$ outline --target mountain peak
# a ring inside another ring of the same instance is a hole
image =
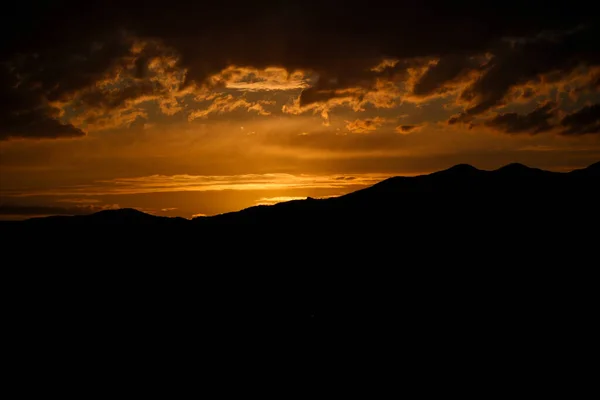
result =
[[[445,170],[440,171],[437,173],[452,174],[470,174],[478,172],[480,172],[480,170],[469,164],[463,164],[465,163],[461,164],[458,164],[451,167]]]
[[[497,169],[500,170],[526,170],[533,169],[521,163],[515,163],[517,162],[513,163],[510,163],[506,165],[499,168]]]
[[[535,171],[541,171],[535,168],[532,168],[520,163],[510,163],[495,170],[494,172],[511,173],[521,173]]]

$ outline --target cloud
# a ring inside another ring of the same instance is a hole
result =
[[[116,195],[167,192],[201,191],[243,190],[313,189],[358,187],[371,185],[388,177],[384,174],[365,174],[355,177],[351,180],[339,180],[337,176],[321,175],[297,175],[277,173],[273,174],[255,174],[220,176],[192,175],[157,175],[128,178],[121,178],[97,181],[91,184],[67,186],[55,189],[24,191],[0,191],[3,196],[12,197],[23,197],[45,195],[49,196]]]
[[[2,66],[0,81],[0,97],[5,105],[0,116],[0,138],[16,137],[31,138],[50,138],[83,136],[87,132],[130,125],[139,118],[147,118],[147,112],[140,107],[143,103],[156,102],[163,114],[172,115],[182,110],[181,97],[188,95],[192,89],[180,90],[186,71],[178,66],[179,55],[177,51],[164,45],[158,40],[145,40],[123,33],[116,33],[102,37],[101,42],[79,43],[61,48],[40,49],[39,53],[27,54],[13,58]]]
[[[346,128],[349,131],[353,133],[369,133],[374,131],[388,121],[385,118],[377,117],[374,118],[364,119],[357,119],[353,121],[347,121]]]
[[[0,141],[12,138],[45,139],[84,137],[84,132],[71,124],[60,122],[52,116],[58,115],[59,111],[46,102],[36,91],[24,90],[19,89],[20,82],[17,76],[5,65],[0,65]]]
[[[560,120],[558,120],[559,112],[555,103],[548,102],[539,106],[534,110],[526,115],[521,115],[513,112],[509,113],[499,114],[492,118],[484,122],[484,125],[497,129],[510,134],[521,133],[525,133],[536,134],[553,130],[560,131],[561,135],[572,136],[600,133],[600,104],[595,104],[584,107],[576,111],[566,115]]]
[[[561,32],[541,32],[534,36],[518,38],[504,41],[492,50],[493,54],[480,77],[476,80],[460,94],[460,100],[465,106],[464,112],[452,119],[450,123],[463,122],[468,122],[474,117],[498,106],[504,105],[505,98],[514,87],[525,85],[529,83],[538,84],[551,76],[553,81],[557,81],[570,75],[573,71],[582,66],[593,67],[600,64],[600,57],[594,37],[599,33],[596,26],[588,26]]]
[[[345,106],[352,108],[355,111],[361,111],[360,103],[357,99],[357,95],[354,89],[350,89],[343,91],[338,91],[331,96],[327,95],[323,97],[323,101],[316,101],[306,105],[301,105],[301,96],[298,96],[289,103],[282,106],[282,111],[284,114],[297,115],[303,114],[312,111],[313,114],[319,114],[323,119],[323,125],[328,126],[330,122],[329,115],[334,108]]]
[[[402,134],[408,134],[419,130],[423,127],[420,125],[400,125],[395,128],[395,132]]]
[[[252,92],[259,91],[284,91],[304,89],[309,87],[314,78],[310,72],[306,71],[296,70],[291,72],[284,68],[280,67],[269,67],[260,69],[249,67],[241,67],[232,65],[224,69],[218,73],[208,78],[211,85],[216,86],[222,86],[226,88]]]
[[[587,106],[575,112],[564,117],[560,124],[565,129],[561,134],[568,135],[573,135],[596,134],[600,133],[600,104],[596,104],[589,106]]]
[[[212,114],[219,114],[233,111],[240,108],[256,112],[260,115],[267,116],[271,114],[270,112],[264,109],[264,105],[272,104],[271,101],[260,100],[256,102],[251,102],[241,97],[235,97],[230,94],[216,97],[208,107],[204,109],[199,109],[191,111],[188,115],[188,122],[198,118],[205,118]]]
[[[63,124],[44,115],[35,110],[21,115],[17,118],[10,118],[4,119],[0,124],[0,140],[14,138],[37,139],[49,139],[72,138],[85,136],[85,133],[71,124]]]
[[[537,134],[543,132],[553,129],[553,125],[550,121],[556,116],[556,104],[552,103],[547,103],[537,107],[536,109],[529,113],[524,115],[520,115],[514,112],[510,113],[499,114],[490,120],[485,122],[486,126],[498,129],[510,134],[523,133]]]
[[[89,132],[130,126],[137,121],[153,117],[147,106],[154,103],[167,117],[191,110],[191,120],[243,108],[264,115],[272,112],[256,99],[235,97],[223,101],[234,92],[267,94],[273,92],[294,94],[294,99],[282,107],[282,112],[297,115],[308,111],[322,116],[327,124],[331,111],[343,106],[357,112],[372,108],[389,109],[407,102],[424,102],[444,95],[464,110],[453,122],[466,122],[503,104],[516,87],[544,88],[550,75],[563,78],[582,66],[592,68],[599,65],[594,14],[582,7],[518,2],[510,0],[491,10],[485,3],[409,2],[374,8],[328,0],[283,2],[265,7],[236,0],[209,3],[172,0],[167,7],[134,1],[120,2],[118,7],[67,0],[60,7],[50,4],[37,4],[35,14],[24,3],[11,5],[10,18],[0,26],[4,39],[0,49],[0,62],[5,70],[0,81],[0,98],[4,107],[0,114],[0,139],[80,137]],[[210,109],[200,109],[189,100],[217,102]],[[599,87],[597,74],[581,90]],[[356,27],[369,34],[356,36]],[[533,88],[522,95],[526,96],[538,93]]]
[[[194,87],[182,91],[182,85],[186,71],[178,65],[179,55],[175,49],[166,46],[159,40],[145,40],[130,36],[125,36],[120,39],[129,46],[127,52],[123,54],[95,81],[86,86],[63,93],[53,102],[62,109],[62,117],[72,123],[89,131],[93,131],[128,126],[140,119],[148,119],[148,113],[142,106],[154,101],[162,113],[171,116],[185,109],[182,98],[200,90]]]
[[[481,55],[449,54],[430,63],[422,74],[415,81],[413,85],[411,94],[417,98],[428,98],[434,96],[445,95],[458,90],[463,82],[472,81],[479,73],[488,61],[486,55]]]
[[[39,216],[62,215],[88,215],[100,211],[110,209],[118,209],[120,205],[104,205],[100,206],[96,205],[81,205],[73,207],[43,206],[45,205],[28,205],[6,204],[0,204],[0,215],[7,216]]]

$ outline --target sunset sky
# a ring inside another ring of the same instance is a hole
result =
[[[279,1],[164,2],[80,1],[18,2],[3,9],[0,52],[0,219],[17,219],[56,214],[83,214],[109,208],[130,207],[157,215],[189,217],[209,215],[296,198],[338,196],[370,185],[391,176],[424,174],[465,162],[481,169],[494,169],[513,162],[555,171],[567,171],[600,161],[600,49],[597,17],[585,2],[556,3],[515,1],[491,2],[401,1],[389,2]]]

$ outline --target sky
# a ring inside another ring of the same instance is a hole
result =
[[[85,214],[105,209],[129,207],[157,215],[186,217],[217,214],[296,198],[337,196],[369,186],[391,176],[425,174],[463,163],[490,170],[515,162],[556,172],[582,168],[600,160],[600,30],[589,2],[502,1],[498,2],[396,1],[392,2],[302,1],[145,2],[139,1],[56,1],[18,2],[4,7],[1,20],[0,72],[0,219],[21,219],[35,216]]]

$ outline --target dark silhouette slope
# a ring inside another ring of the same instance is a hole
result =
[[[86,338],[115,331],[134,337],[188,344],[210,335],[214,339],[237,343],[240,332],[252,332],[251,326],[273,325],[274,335],[303,331],[306,339],[335,325],[386,333],[400,329],[404,340],[433,348],[441,341],[462,349],[487,349],[499,357],[517,350],[543,357],[547,348],[567,340],[574,346],[585,346],[587,338],[595,337],[592,320],[598,255],[598,228],[600,221],[600,162],[584,169],[562,174],[512,164],[491,172],[464,165],[418,177],[395,177],[338,198],[299,200],[191,220],[157,217],[132,210],[105,211],[87,216],[42,218],[1,225],[5,281],[10,283],[12,309],[24,336],[35,339],[37,332],[60,332],[76,328]]]
[[[485,214],[484,220],[492,221],[507,218],[527,217],[562,218],[566,214],[589,211],[595,215],[594,205],[599,198],[600,190],[598,176],[599,162],[587,168],[567,173],[550,172],[527,167],[521,164],[511,164],[493,171],[483,171],[464,164],[428,175],[413,177],[393,177],[368,188],[333,199],[310,199],[293,201],[270,206],[257,206],[237,212],[210,217],[198,217],[192,222],[213,227],[222,224],[285,224],[289,222],[316,227],[326,224],[337,224],[329,227],[334,230],[337,225],[357,224],[380,225],[421,221],[431,222],[456,219],[459,215],[463,222],[482,222],[478,215]]]

